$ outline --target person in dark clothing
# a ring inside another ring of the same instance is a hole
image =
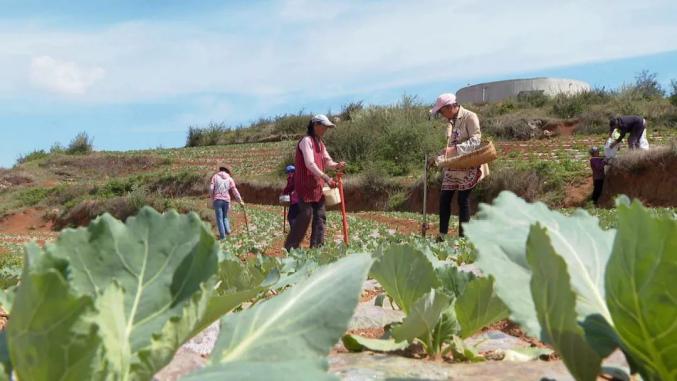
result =
[[[592,170],[593,180],[593,187],[592,200],[595,206],[598,206],[598,201],[601,194],[604,181],[605,173],[604,169],[605,163],[605,159],[599,156],[599,148],[595,146],[590,149],[590,166]]]
[[[625,115],[623,116],[611,118],[609,122],[609,137],[611,138],[614,130],[618,128],[620,135],[615,142],[611,144],[611,148],[612,148],[621,143],[625,136],[625,135],[629,133],[628,144],[629,149],[649,149],[648,142],[646,138],[646,120],[640,116],[632,115]]]
[[[287,183],[282,193],[284,195],[288,195],[290,198],[290,205],[287,217],[290,227],[294,225],[294,222],[298,214],[299,208],[298,201],[299,203],[299,198],[297,193],[294,189],[295,182],[294,178],[295,170],[296,170],[294,165],[288,165],[285,170],[287,174]]]

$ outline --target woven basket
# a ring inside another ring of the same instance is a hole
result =
[[[479,167],[483,164],[491,162],[497,158],[497,152],[492,142],[488,141],[481,144],[480,148],[470,153],[463,155],[446,158],[443,156],[439,157],[436,163],[438,167],[450,169],[467,169]]]

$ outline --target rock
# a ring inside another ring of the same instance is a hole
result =
[[[214,347],[220,331],[220,327],[219,322],[221,321],[217,321],[212,324],[209,327],[193,338],[182,347],[200,355],[210,355]]]
[[[372,300],[371,304],[367,303],[359,303],[347,329],[382,328],[388,324],[401,321],[404,317],[404,313],[400,311],[374,306]]]
[[[518,338],[496,330],[489,330],[473,336],[465,340],[465,343],[474,347],[480,352],[515,349],[530,347],[529,343]]]
[[[172,361],[168,365],[155,375],[154,381],[175,381],[192,372],[202,367],[206,364],[207,360],[198,354],[184,347],[180,347]]]
[[[371,291],[376,290],[381,288],[381,286],[378,281],[377,281],[373,279],[369,279],[364,282],[362,289],[364,291]]]
[[[398,356],[365,352],[345,354],[341,353],[329,355],[330,372],[338,376],[344,381],[353,381],[395,379],[420,380],[460,380],[487,381],[510,380],[545,380],[573,381],[573,377],[571,377],[561,361],[537,361],[518,363],[495,361],[490,361],[479,363],[459,363],[453,364],[416,359],[411,359]]]

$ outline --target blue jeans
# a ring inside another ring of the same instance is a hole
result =
[[[225,239],[231,232],[228,216],[229,202],[222,200],[214,200],[213,205],[215,212],[217,225],[220,237],[220,239]]]

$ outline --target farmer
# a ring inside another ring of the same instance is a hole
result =
[[[625,115],[618,117],[612,117],[609,122],[609,138],[611,138],[615,129],[619,129],[620,136],[611,144],[611,148],[615,148],[620,143],[621,143],[626,134],[629,133],[628,144],[629,149],[636,149],[649,150],[649,144],[646,135],[646,120],[640,116],[634,115]]]
[[[323,136],[329,128],[336,127],[325,115],[316,115],[310,121],[307,128],[307,135],[298,142],[296,150],[295,159],[294,189],[298,196],[298,213],[287,237],[284,246],[287,251],[299,247],[312,220],[310,243],[311,248],[318,247],[324,244],[325,223],[326,219],[323,189],[325,182],[332,188],[337,186],[336,182],[323,171],[329,168],[341,170],[345,167],[345,162],[334,162],[327,151],[323,140]]]
[[[450,93],[445,93],[438,97],[434,106],[430,111],[433,116],[440,114],[448,120],[447,139],[447,147],[442,151],[441,155],[451,156],[470,153],[480,147],[481,141],[481,134],[479,120],[475,113],[467,110],[457,103],[455,95]],[[439,204],[439,231],[438,242],[443,242],[447,236],[451,210],[451,203],[454,193],[458,191],[459,223],[459,236],[463,237],[463,223],[468,222],[470,217],[469,198],[470,193],[477,183],[489,173],[487,164],[469,169],[444,169]]]
[[[605,167],[605,162],[604,158],[600,157],[600,151],[598,147],[594,146],[589,151],[591,156],[590,161],[590,166],[592,171],[593,181],[593,187],[592,200],[595,206],[598,206],[598,201],[601,194],[604,181],[605,174],[604,165]]]
[[[231,176],[231,170],[226,166],[220,166],[218,172],[212,176],[210,184],[210,196],[213,201],[213,207],[215,211],[216,219],[219,235],[221,240],[225,239],[231,232],[228,215],[231,197],[231,193],[240,204],[244,207],[244,203],[236,187],[235,182]]]
[[[283,190],[282,195],[288,195],[290,198],[290,204],[289,211],[287,216],[290,226],[293,226],[294,222],[298,213],[299,208],[298,203],[299,200],[297,192],[296,193],[294,189],[295,183],[295,177],[294,175],[296,170],[294,165],[288,165],[285,169],[287,176],[287,184]]]

